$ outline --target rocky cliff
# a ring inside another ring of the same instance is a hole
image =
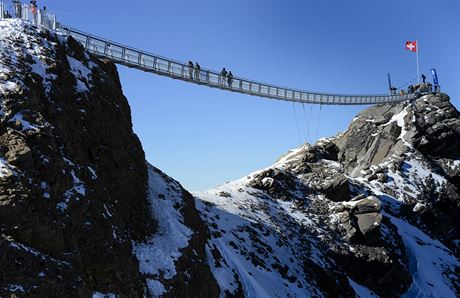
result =
[[[211,190],[196,194],[202,216],[209,226],[212,236],[208,244],[210,258],[209,263],[222,289],[231,294],[252,297],[284,296],[375,297],[456,297],[460,294],[459,221],[460,120],[459,113],[444,94],[430,94],[411,102],[380,105],[366,109],[355,118],[347,130],[335,137],[324,139],[313,145],[305,145],[286,154],[272,166]]]
[[[445,94],[428,94],[412,102],[374,106],[360,113],[344,133],[290,151],[271,166],[219,187],[192,195],[160,170],[146,164],[140,143],[132,129],[129,106],[122,92],[115,65],[92,57],[73,39],[35,29],[19,21],[0,21],[0,297],[344,297],[457,297],[460,293],[460,221],[460,116]]]
[[[0,21],[0,269],[0,297],[36,297],[87,297],[104,293],[115,293],[121,297],[135,297],[150,296],[151,278],[165,280],[164,286],[172,288],[171,294],[217,290],[217,285],[204,261],[204,249],[207,231],[196,210],[192,196],[176,184],[167,199],[172,199],[172,193],[181,199],[175,206],[184,206],[182,224],[190,231],[179,246],[168,247],[164,254],[176,254],[170,261],[174,260],[180,273],[169,276],[165,273],[154,273],[143,258],[140,263],[137,254],[142,248],[161,240],[151,239],[163,230],[165,223],[154,218],[155,212],[151,179],[140,142],[133,132],[129,104],[123,95],[115,65],[91,57],[75,40],[31,27],[18,20]],[[193,285],[197,277],[209,279],[208,286],[195,289]]]

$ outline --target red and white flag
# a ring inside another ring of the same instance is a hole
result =
[[[417,52],[417,41],[406,41],[406,49],[410,51]]]

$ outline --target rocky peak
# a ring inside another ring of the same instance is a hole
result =
[[[361,170],[380,164],[384,159],[394,155],[400,157],[406,154],[417,152],[430,158],[438,160],[443,159],[457,160],[460,155],[460,124],[459,113],[449,100],[448,96],[444,94],[429,94],[421,97],[414,101],[395,104],[378,105],[367,109],[360,113],[353,121],[347,131],[340,135],[332,141],[339,149],[339,159],[344,165],[349,173],[354,176],[360,175]]]
[[[421,293],[437,295],[440,288],[446,297],[455,297],[459,292],[460,282],[458,276],[460,269],[459,254],[458,187],[460,115],[445,94],[427,94],[412,102],[378,105],[364,110],[352,122],[348,130],[335,137],[324,139],[315,144],[306,144],[285,154],[272,166],[236,181],[195,195],[206,204],[200,208],[204,218],[209,225],[212,237],[209,243],[213,258],[210,264],[213,272],[238,272],[229,282],[220,281],[220,286],[237,295],[241,290],[237,285],[244,284],[261,296],[268,294],[258,290],[272,284],[283,284],[281,292],[296,296],[299,290],[306,295],[347,296],[354,291],[362,297],[377,295],[388,297],[403,295],[415,296]],[[246,256],[246,260],[238,259],[239,255]],[[268,277],[264,272],[274,272]],[[436,276],[436,285],[431,281]],[[255,281],[246,276],[254,276]]]
[[[132,240],[144,240],[155,229],[146,198],[147,182],[147,169],[142,148],[137,136],[133,133],[129,106],[122,92],[115,65],[91,57],[73,40],[31,27],[18,20],[0,21],[0,221],[2,255],[9,259],[1,258],[0,293],[17,282],[30,295],[46,296],[46,293],[68,293],[72,287],[80,296],[97,289],[103,292],[122,292],[134,296],[142,296],[145,283],[139,273],[137,262],[132,253]]]

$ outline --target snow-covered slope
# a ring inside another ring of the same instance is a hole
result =
[[[205,247],[208,236],[208,231],[205,224],[201,221],[192,196],[182,188],[180,184],[149,164],[149,184],[147,194],[150,202],[152,215],[157,220],[158,230],[148,241],[134,243],[134,252],[140,264],[140,272],[146,277],[149,293],[155,297],[182,297],[186,294],[192,297],[213,297],[218,295],[218,286],[211,273],[206,261]]]
[[[207,245],[208,261],[222,291],[227,294],[257,297],[359,296],[456,297],[460,294],[458,247],[458,181],[459,147],[453,142],[448,155],[437,155],[427,151],[428,143],[438,137],[439,147],[451,137],[456,137],[460,128],[458,113],[444,95],[427,95],[413,103],[379,106],[365,111],[358,116],[347,131],[334,138],[324,139],[312,146],[307,145],[291,151],[272,166],[216,188],[194,194],[202,217],[209,226],[211,237]],[[425,127],[435,116],[445,126],[442,134],[435,134]],[[430,224],[430,219],[440,224],[447,233]],[[446,202],[450,204],[451,213],[442,208]],[[443,166],[451,170],[450,175],[442,170]]]

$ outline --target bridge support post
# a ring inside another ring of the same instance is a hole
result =
[[[108,54],[108,43],[106,42],[104,42],[104,55],[107,56]]]
[[[86,38],[85,47],[87,49],[89,49],[90,43],[90,37],[89,34]]]

